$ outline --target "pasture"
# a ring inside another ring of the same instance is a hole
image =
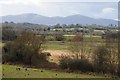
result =
[[[86,74],[88,73],[67,73],[62,71],[56,70],[58,71],[52,70],[41,69],[27,68],[28,69],[18,66],[7,65],[3,65],[3,78],[104,78],[107,76],[103,76],[107,74],[102,75],[94,73],[88,74],[90,73]],[[62,55],[60,54],[69,55],[69,51],[68,48],[71,43],[70,41],[47,41],[47,43],[43,45],[47,46],[46,47],[45,52],[47,51],[48,52],[53,56],[50,56],[49,61],[52,62],[59,64],[59,57]],[[84,40],[80,46],[82,46],[82,49],[85,56],[91,60],[92,53],[95,47],[100,45],[105,44],[103,38],[102,40],[101,36],[84,36]],[[20,70],[16,70],[16,68],[20,67],[18,68],[20,68]],[[1,42],[0,44],[1,45],[0,47],[2,47],[3,46]],[[69,37],[68,35],[63,36],[65,37]],[[74,35],[70,36],[71,37],[74,37],[72,36]]]
[[[2,48],[3,44],[4,43],[0,42],[0,48]]]
[[[66,42],[62,43],[61,41],[50,41],[45,44],[46,48],[46,50],[67,50],[67,48],[69,44],[70,43]]]
[[[85,73],[87,74],[83,73],[85,74],[81,74],[79,73],[80,74],[74,73],[68,73],[60,71],[47,70],[43,69],[28,68],[27,69],[19,66],[5,65],[1,66],[3,67],[2,74],[3,72],[3,78],[106,78],[104,76],[95,74],[89,74]],[[20,70],[17,70],[15,69],[20,68]]]

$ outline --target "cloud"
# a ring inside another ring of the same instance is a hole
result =
[[[0,3],[1,5],[5,5],[14,4],[22,3],[23,4],[27,4],[29,3],[23,0],[1,0]]]
[[[116,21],[120,21],[120,19],[113,19]]]
[[[34,13],[39,14],[45,16],[64,16],[62,17],[72,15],[79,14],[95,18],[109,18],[114,19],[118,18],[116,16],[117,4],[119,3],[108,3],[100,2],[102,3],[94,2],[88,2],[85,0],[87,2],[81,2],[79,1],[84,1],[82,0],[75,0],[74,1],[75,2],[70,2],[72,1],[74,0],[72,0],[68,0],[70,1],[67,0],[63,1],[64,0],[0,0],[0,4],[2,7],[2,13],[0,13],[0,16],[10,15],[14,15],[26,13]],[[93,1],[95,0],[90,0]],[[68,1],[67,3],[66,1]],[[77,3],[76,1],[77,1],[78,1]],[[62,2],[59,2],[60,1]]]
[[[117,19],[118,17],[118,10],[119,9],[110,7],[106,7],[104,8],[103,8],[99,14],[99,15],[96,16],[100,18],[113,19]]]
[[[40,2],[118,2],[120,0],[98,0],[100,1],[96,0],[0,0],[0,4],[9,4],[20,3],[18,2],[22,3],[27,4],[31,2],[37,4]]]
[[[102,13],[107,14],[113,13],[115,10],[114,8],[104,8],[102,11]]]

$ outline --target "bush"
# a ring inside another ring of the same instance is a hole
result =
[[[78,59],[80,60],[76,59],[72,59],[69,63],[68,65],[71,70],[79,70],[83,72],[90,72],[88,71],[93,72],[93,67],[91,63],[87,60],[85,59],[86,60]]]
[[[75,70],[79,70],[83,72],[90,72],[88,71],[92,72],[91,71],[93,72],[93,65],[86,59],[73,59],[66,56],[62,56],[60,59],[60,67],[63,69]]]
[[[76,59],[82,58],[83,50],[83,36],[81,35],[76,35],[76,37],[75,35],[71,41],[71,43],[68,48],[69,51],[76,55]]]
[[[35,66],[40,66],[43,62],[47,62],[46,59],[46,55],[44,54],[36,54],[32,56],[31,59],[31,64],[33,64]]]
[[[99,46],[95,49],[94,54],[94,65],[97,72],[101,72],[105,73],[105,72],[109,71],[110,67],[109,62],[110,64],[109,60],[110,62],[109,58],[110,60],[110,54],[107,48],[103,46]]]
[[[83,36],[78,34],[77,35],[73,37],[72,41],[74,42],[78,42],[83,41]]]
[[[3,60],[2,61],[4,62],[13,61],[13,62],[17,60],[17,54],[12,51],[15,51],[16,53],[16,49],[13,47],[13,43],[11,42],[10,42],[6,43],[6,44],[3,48],[4,53],[3,53],[2,57],[3,55]]]
[[[39,37],[31,33],[21,33],[23,34],[19,37],[13,42],[6,43],[6,44],[3,48],[3,49],[5,53],[3,55],[4,62],[18,62],[30,65],[34,64],[32,65],[39,65],[40,62],[43,62],[47,60],[47,55],[43,53],[42,54],[42,50],[45,48],[41,45],[45,42],[43,41],[45,41],[43,36],[41,36]]]
[[[58,35],[55,37],[56,41],[64,41],[64,39],[65,39],[63,35]]]
[[[55,41],[55,37],[53,36],[47,36],[47,40],[50,41]]]
[[[17,37],[17,33],[14,29],[13,27],[9,26],[5,26],[3,27],[2,28],[2,40],[7,41],[12,41],[16,39]]]
[[[63,56],[63,54],[60,58],[59,63],[60,61],[60,66],[59,64],[60,68],[65,69],[70,68],[68,66],[69,62],[71,59],[66,56]]]

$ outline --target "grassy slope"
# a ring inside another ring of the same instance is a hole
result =
[[[25,68],[22,68],[22,66],[20,71],[15,70],[17,69],[15,68],[19,66],[4,65],[3,66],[3,74],[4,74],[3,78],[105,78],[102,76],[96,76],[85,74],[81,74],[69,73],[54,71],[50,70],[38,69],[28,68],[28,71],[25,71]],[[43,70],[43,72],[40,71]],[[56,75],[57,73],[57,77]]]

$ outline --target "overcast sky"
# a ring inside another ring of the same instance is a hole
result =
[[[100,0],[98,3],[98,0],[0,0],[0,8],[1,6],[0,12],[0,16],[10,15],[14,15],[26,13],[33,13],[42,15],[47,16],[51,16],[49,17],[56,16],[64,16],[62,17],[72,15],[79,14],[95,18],[100,18],[113,19],[117,19],[118,15],[117,17],[118,11],[118,0]]]

